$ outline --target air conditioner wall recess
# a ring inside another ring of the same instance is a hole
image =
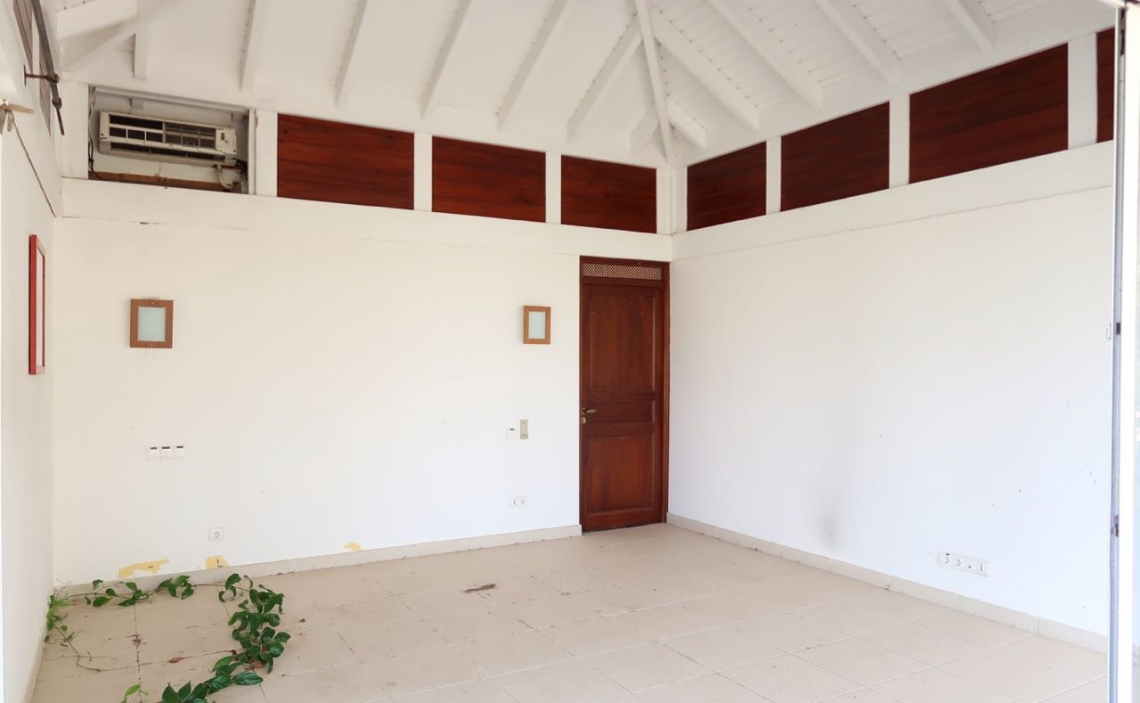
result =
[[[199,165],[217,164],[232,167],[236,162],[238,151],[236,130],[229,127],[155,118],[129,114],[104,111],[99,114],[98,144],[100,153],[165,162],[189,163]]]

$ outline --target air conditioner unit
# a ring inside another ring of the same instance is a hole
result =
[[[105,111],[100,113],[99,126],[99,149],[100,153],[162,161],[172,161],[205,165],[213,164],[234,165],[238,154],[236,130],[228,127],[160,119]]]

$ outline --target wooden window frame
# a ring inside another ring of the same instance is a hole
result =
[[[170,300],[146,299],[131,299],[130,304],[130,348],[146,348],[171,349],[173,345],[173,308],[174,302]],[[165,320],[165,340],[161,342],[141,341],[138,337],[138,326],[139,310],[144,307],[165,309],[166,313]]]

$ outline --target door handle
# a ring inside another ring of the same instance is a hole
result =
[[[593,408],[581,408],[581,424],[587,424],[587,415],[596,414],[597,410]]]

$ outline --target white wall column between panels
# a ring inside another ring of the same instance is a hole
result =
[[[1117,22],[1117,62],[1114,297],[1113,406],[1112,463],[1111,586],[1109,656],[1109,700],[1113,703],[1133,703],[1133,676],[1135,506],[1136,402],[1137,244],[1140,233],[1140,52],[1126,42],[1130,24],[1140,40],[1140,3],[1130,0],[1119,10]]]

